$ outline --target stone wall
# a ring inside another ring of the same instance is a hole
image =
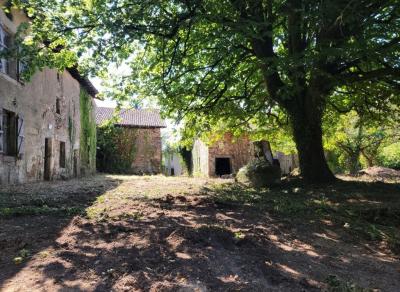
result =
[[[115,173],[144,174],[157,174],[161,172],[162,151],[161,138],[161,133],[160,128],[147,128],[125,127],[116,126],[109,129],[100,127],[98,130],[98,149],[97,154],[98,164],[98,171],[102,172]]]
[[[0,75],[0,113],[6,111],[14,113],[22,122],[22,129],[21,138],[23,142],[18,155],[7,155],[7,153],[0,153],[0,185],[42,180],[44,179],[44,168],[45,138],[49,139],[51,148],[50,159],[50,179],[67,178],[80,175],[80,138],[81,134],[80,111],[80,84],[66,71],[62,73],[49,69],[45,69],[33,75],[29,82],[22,83],[1,72]],[[0,22],[12,33],[16,32],[17,26],[22,20],[23,14],[15,14],[12,23],[0,8]],[[65,167],[60,167],[60,142],[65,142]],[[59,113],[57,113],[57,102],[59,106]]]
[[[297,154],[285,154],[279,151],[275,153],[275,156],[279,161],[282,174],[285,175],[290,174],[294,169],[299,167],[299,163],[298,156]]]
[[[237,173],[238,170],[249,162],[253,156],[253,145],[247,136],[235,137],[230,133],[225,133],[223,138],[209,146],[208,146],[202,141],[198,140],[194,143],[193,152],[194,175],[199,176],[215,176],[215,164],[216,158],[230,158],[231,169],[232,173]]]
[[[141,174],[141,173],[150,174],[157,174],[161,172],[162,149],[161,136],[161,132],[160,128],[136,128],[136,137],[135,152],[134,159],[131,166],[134,173]]]
[[[209,175],[209,153],[208,146],[202,141],[198,139],[194,142],[194,143],[192,151],[193,175],[196,176],[204,176],[208,177]]]
[[[216,158],[230,158],[231,163],[231,167],[232,173],[237,173],[238,170],[245,165],[252,159],[253,155],[253,147],[251,141],[246,136],[236,137],[229,133],[226,133],[223,139],[215,143],[209,147],[209,176],[215,176],[215,162]]]

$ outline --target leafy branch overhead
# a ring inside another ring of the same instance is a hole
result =
[[[139,1],[135,0],[103,1],[81,1],[31,0],[25,7],[32,19],[32,39],[38,43],[46,41],[53,46],[60,45],[75,52],[89,71],[107,71],[109,63],[123,63],[129,65],[129,72],[124,81],[130,88],[143,95],[157,96],[166,114],[173,118],[185,120],[194,134],[221,122],[227,127],[256,127],[259,131],[271,124],[288,124],[296,144],[303,176],[310,181],[330,181],[333,177],[326,164],[322,144],[322,118],[327,110],[349,111],[357,107],[368,108],[372,116],[382,115],[383,110],[397,111],[399,100],[397,93],[400,85],[399,42],[400,6],[396,0],[325,1],[295,0],[225,0]],[[378,95],[365,95],[366,88],[380,88]]]

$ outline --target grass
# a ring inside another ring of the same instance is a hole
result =
[[[354,283],[338,279],[336,275],[331,275],[327,277],[326,282],[328,285],[327,291],[330,292],[370,292],[375,291],[371,289],[367,289],[360,287]]]
[[[27,188],[26,193],[12,192],[0,195],[0,218],[10,218],[18,216],[41,215],[64,216],[84,215],[88,218],[98,221],[126,219],[140,221],[143,214],[123,208],[133,200],[139,200],[147,202],[169,195],[203,195],[210,196],[216,204],[240,207],[248,206],[255,210],[266,212],[281,220],[298,222],[305,224],[323,225],[330,222],[333,227],[342,230],[355,238],[373,241],[385,241],[393,251],[400,252],[400,190],[399,185],[391,184],[360,182],[343,182],[323,187],[302,185],[301,183],[289,183],[269,189],[258,190],[219,180],[207,185],[205,180],[170,178],[160,176],[156,178],[158,184],[150,184],[146,181],[155,179],[150,177],[114,176],[97,176],[92,179],[69,182],[58,182],[61,186],[55,185],[49,193],[47,184],[38,193]],[[71,189],[71,185],[81,185],[75,189]],[[113,209],[121,211],[113,213]],[[88,195],[94,199],[88,200]],[[116,185],[115,181],[122,182]]]
[[[46,215],[67,216],[72,216],[84,213],[84,208],[80,207],[50,207],[46,205],[39,206],[31,205],[27,206],[13,207],[6,207],[0,208],[0,218],[6,218],[22,216],[33,215]]]
[[[366,185],[357,183],[340,183],[327,187],[304,186],[294,187],[284,185],[270,189],[263,189],[259,190],[234,184],[213,187],[206,190],[216,204],[236,206],[250,206],[260,211],[264,211],[280,219],[304,223],[325,224],[329,222],[336,228],[351,234],[353,237],[373,241],[385,241],[395,253],[400,253],[400,190],[396,191],[396,186],[392,185],[386,188],[375,184]]]

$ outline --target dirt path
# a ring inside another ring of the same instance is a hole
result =
[[[0,291],[237,291],[316,291],[334,288],[343,289],[354,286],[385,291],[400,291],[400,264],[396,244],[392,249],[384,238],[367,239],[350,228],[356,224],[341,215],[341,209],[334,209],[335,219],[327,217],[329,201],[333,206],[358,200],[363,204],[381,204],[373,195],[382,197],[392,205],[398,206],[400,199],[399,185],[380,185],[357,186],[357,191],[353,190],[354,186],[342,185],[328,190],[293,188],[268,191],[268,201],[259,198],[261,192],[238,188],[229,181],[184,178],[109,176],[98,176],[94,178],[49,184],[43,183],[1,190],[0,249]],[[302,206],[321,198],[321,192],[326,199],[316,217]],[[385,225],[399,232],[400,223],[391,221]]]

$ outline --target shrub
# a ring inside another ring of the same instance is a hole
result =
[[[398,142],[385,147],[384,147],[378,157],[378,158],[380,165],[386,167],[400,170],[400,142]]]

